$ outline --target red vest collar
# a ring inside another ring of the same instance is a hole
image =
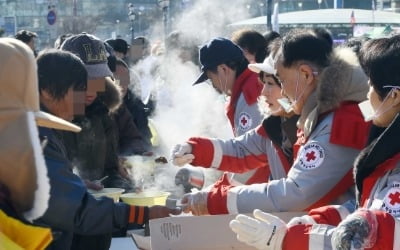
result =
[[[378,179],[385,175],[388,171],[392,170],[396,167],[396,163],[400,161],[400,153],[398,153],[398,154],[382,163],[373,173],[363,180],[363,191],[361,195],[361,198],[360,203],[362,207],[366,206],[366,203],[371,194],[373,188]]]
[[[253,72],[246,68],[239,76],[235,81],[230,99],[227,105],[226,109],[226,113],[228,117],[231,124],[232,128],[234,128],[234,116],[237,102],[239,98],[241,93],[243,93],[246,103],[250,105],[256,103],[257,99],[260,94],[262,89],[262,85],[258,81],[257,74]]]

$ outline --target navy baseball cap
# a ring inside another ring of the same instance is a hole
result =
[[[199,51],[199,59],[202,66],[201,68],[202,72],[201,74],[193,84],[194,85],[203,82],[208,79],[206,74],[206,70],[213,68],[223,63],[233,60],[240,59],[244,58],[244,55],[241,49],[231,41],[224,38],[218,37],[211,40],[206,44],[201,47]]]

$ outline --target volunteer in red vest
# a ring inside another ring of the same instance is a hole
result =
[[[369,78],[370,90],[368,94],[369,100],[359,105],[366,120],[372,120],[374,125],[382,130],[378,133],[371,133],[368,146],[360,153],[355,162],[354,167],[357,194],[356,199],[357,211],[351,212],[355,209],[347,203],[342,206],[327,206],[312,210],[309,214],[292,220],[297,222],[286,225],[277,218],[259,211],[254,212],[256,220],[240,214],[230,225],[238,235],[238,239],[261,249],[400,249],[400,145],[398,141],[400,134],[400,74],[398,70],[400,66],[400,35],[389,38],[383,38],[369,41],[364,44],[360,52],[360,61]],[[257,235],[250,233],[258,231]]]
[[[202,73],[194,83],[195,85],[209,80],[216,91],[229,97],[226,108],[226,113],[232,127],[235,136],[239,136],[252,129],[261,123],[263,116],[259,110],[257,104],[257,99],[261,93],[262,87],[257,78],[257,74],[251,71],[247,68],[248,62],[244,55],[242,50],[230,40],[223,38],[214,38],[205,44],[199,51],[199,56]],[[233,183],[245,183],[254,176],[259,176],[262,181],[268,179],[269,173],[268,168],[260,168],[257,170],[241,174],[233,174],[229,173],[227,179],[232,180]],[[177,148],[174,150],[183,151]]]
[[[354,53],[348,49],[333,50],[332,45],[325,36],[312,30],[293,30],[284,37],[275,58],[276,75],[280,80],[283,92],[290,100],[289,107],[295,113],[300,115],[298,123],[298,139],[294,148],[294,162],[290,169],[286,178],[271,181],[267,183],[238,186],[227,186],[223,189],[196,192],[187,205],[189,210],[201,210],[203,214],[248,213],[257,208],[267,212],[298,211],[307,211],[313,208],[337,202],[341,203],[353,196],[351,188],[354,183],[352,177],[352,163],[359,152],[365,145],[370,124],[365,123],[357,104],[365,99],[368,88],[366,76],[363,72]],[[197,144],[192,144],[193,152],[196,152]],[[211,156],[202,155],[203,159]]]
[[[257,107],[257,99],[261,92],[262,86],[257,79],[257,74],[251,71],[247,68],[248,62],[240,48],[228,39],[222,38],[216,38],[211,40],[200,49],[199,56],[202,73],[194,83],[194,85],[204,82],[209,79],[214,88],[220,93],[231,97],[227,105],[227,115],[233,129],[234,135],[238,136],[243,134],[250,129],[256,127],[263,118]]]
[[[256,128],[239,137],[229,140],[213,139],[209,138],[195,137],[190,138],[188,143],[183,144],[177,147],[182,148],[187,147],[191,148],[195,144],[196,151],[191,152],[195,157],[191,163],[194,166],[200,166],[239,173],[256,168],[264,167],[268,167],[271,173],[270,178],[277,180],[286,177],[292,163],[293,155],[293,145],[296,141],[296,136],[298,115],[294,115],[293,112],[286,113],[277,101],[282,97],[280,83],[274,75],[273,60],[271,55],[261,63],[249,64],[249,69],[259,74],[259,79],[263,84],[263,88],[258,101],[259,108],[266,117],[260,125]],[[213,185],[213,190],[220,188],[224,188],[231,183],[226,177]],[[269,180],[263,176],[255,175],[250,181],[263,183]],[[174,162],[180,166],[185,163],[184,158],[176,157]],[[183,203],[187,203],[190,198],[191,194],[186,194]],[[193,208],[192,213],[198,215],[203,214]]]

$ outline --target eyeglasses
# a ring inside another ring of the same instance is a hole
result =
[[[389,88],[396,89],[400,89],[400,86],[392,85],[386,85],[381,88]]]
[[[277,80],[281,86],[285,85],[285,81],[280,78],[280,77],[275,75],[275,76]],[[316,76],[320,73],[317,71],[313,70],[312,72],[313,76]],[[298,75],[300,73],[298,68],[297,71]],[[309,66],[309,67],[313,68],[310,66]]]

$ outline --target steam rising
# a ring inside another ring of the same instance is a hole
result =
[[[219,0],[215,0],[211,1],[207,0],[199,0],[195,1],[191,1],[195,4],[181,13],[183,14],[175,20],[174,29],[182,32],[192,37],[198,37],[200,41],[204,42],[212,38],[220,36],[227,37],[229,38],[232,32],[227,25],[249,17],[248,11],[246,5],[248,1],[234,0],[229,1]]]
[[[159,141],[156,154],[165,156],[169,159],[170,151],[176,144],[185,142],[189,137],[198,136],[226,139],[233,137],[232,129],[225,114],[225,109],[226,98],[218,94],[211,85],[204,83],[193,86],[191,85],[200,74],[200,68],[195,63],[188,61],[183,62],[179,56],[180,51],[166,51],[163,57],[151,56],[141,61],[132,69],[138,73],[141,80],[141,93],[143,101],[147,101],[150,92],[154,93],[157,102],[156,111],[152,119],[154,123]],[[175,19],[172,25],[173,30],[178,30],[184,35],[198,42],[198,47],[208,40],[217,36],[230,37],[232,30],[226,29],[228,24],[248,17],[244,1],[225,1],[221,0],[215,1],[197,0],[192,7],[185,9],[180,16]],[[147,166],[140,169],[134,167],[133,177],[137,183],[141,180],[147,180],[148,176],[155,175],[154,186],[146,184],[145,189],[156,189],[170,191],[174,190],[181,194],[183,190],[177,190],[173,179],[178,169],[170,164],[166,166],[152,168]],[[153,42],[163,40],[160,36],[163,32],[161,23],[155,27],[149,40]],[[213,171],[205,169],[205,186],[215,182],[217,174]],[[127,159],[132,164],[136,164],[131,159]]]

